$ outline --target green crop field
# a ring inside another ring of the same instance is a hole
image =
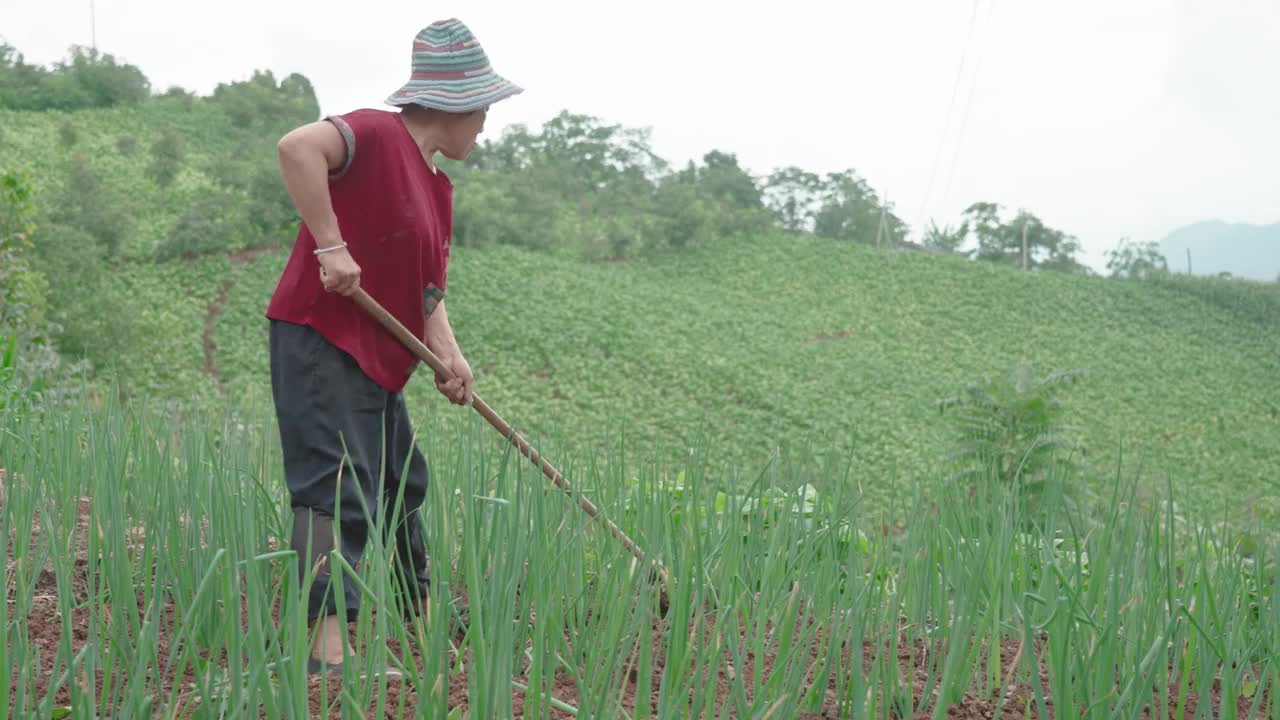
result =
[[[1079,428],[1091,476],[1110,478],[1118,462],[1146,488],[1160,489],[1171,480],[1184,498],[1206,509],[1234,513],[1275,492],[1280,396],[1280,336],[1276,322],[1234,314],[1230,309],[1164,286],[1011,271],[926,255],[800,240],[761,239],[656,260],[592,265],[506,248],[455,251],[448,303],[459,341],[478,375],[477,391],[519,428],[583,455],[607,451],[620,441],[644,457],[671,463],[700,447],[717,480],[752,476],[778,452],[820,452],[848,471],[872,501],[890,498],[905,480],[934,476],[949,451],[950,427],[936,403],[982,375],[1002,375],[1024,358],[1038,371],[1088,369],[1086,379],[1064,395],[1071,424]],[[232,286],[213,330],[216,363],[233,399],[270,401],[264,310],[286,256],[265,255],[228,273]],[[424,373],[410,382],[411,409],[424,422],[455,416]],[[203,357],[147,356],[199,366]]]
[[[760,242],[626,265],[587,265],[512,249],[458,250],[451,273],[449,304],[460,343],[478,373],[478,391],[518,427],[582,453],[598,452],[621,440],[642,454],[672,462],[702,444],[715,471],[751,474],[779,451],[819,448],[846,464],[871,498],[884,499],[902,480],[930,476],[948,453],[949,425],[936,403],[982,375],[1000,375],[1025,358],[1039,371],[1088,369],[1087,378],[1065,396],[1071,422],[1079,429],[1093,474],[1107,478],[1118,461],[1155,489],[1170,480],[1192,501],[1229,512],[1273,492],[1280,435],[1273,431],[1280,408],[1280,336],[1271,322],[1239,316],[1225,307],[1162,286],[1021,273],[932,257],[808,241]],[[121,367],[124,382],[143,396],[216,399],[200,342],[210,305],[225,281],[231,286],[211,326],[214,365],[233,402],[263,411],[270,399],[264,309],[284,261],[284,253],[270,253],[236,266],[223,259],[129,267],[119,275],[146,344]],[[408,390],[416,418],[453,415],[424,374]]]
[[[820,718],[945,717],[950,706],[997,717],[1140,717],[1150,704],[1177,717],[1275,717],[1280,648],[1274,547],[1231,532],[1199,525],[1168,504],[1139,503],[1132,483],[1114,478],[1102,502],[1082,508],[1064,501],[1070,478],[1055,478],[1032,500],[995,481],[940,488],[902,487],[895,506],[907,511],[900,529],[883,532],[879,515],[865,513],[856,489],[832,476],[812,476],[809,463],[780,463],[740,491],[721,491],[695,459],[664,469],[606,454],[572,472],[573,481],[670,573],[667,586],[477,422],[423,438],[434,480],[425,506],[435,608],[463,599],[466,610],[422,626],[404,621],[389,580],[390,551],[375,538],[351,576],[363,601],[351,634],[362,658],[347,665],[342,681],[309,681],[302,668],[309,644],[303,603],[289,578],[295,573],[275,437],[211,415],[184,421],[108,407],[5,412],[0,451],[8,466],[0,535],[9,557],[0,712],[6,717],[596,717],[601,718],[744,717]],[[360,674],[377,663],[401,668],[403,680],[363,679]]]

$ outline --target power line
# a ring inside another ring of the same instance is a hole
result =
[[[980,0],[974,1],[965,43],[962,49],[961,56],[945,118],[943,131],[940,137],[926,191],[922,199],[919,215],[922,227],[926,210],[941,159],[946,138],[948,134],[956,99],[958,95],[962,77],[977,18]]]
[[[988,43],[980,41],[972,79],[970,83],[961,117],[961,122],[947,178],[939,204],[944,206],[949,196],[950,189],[958,164],[958,159],[962,145],[973,97],[980,74],[986,47]],[[994,7],[994,0],[990,0],[984,24],[985,32],[989,34],[991,17]]]

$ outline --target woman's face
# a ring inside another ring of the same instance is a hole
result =
[[[454,115],[451,119],[449,134],[449,147],[441,150],[451,160],[461,161],[474,149],[478,137],[483,131],[488,108],[482,109],[466,113]]]

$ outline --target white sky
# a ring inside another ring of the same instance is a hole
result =
[[[244,79],[257,67],[309,76],[326,113],[376,106],[407,77],[410,43],[418,28],[438,18],[459,17],[475,32],[498,71],[526,88],[525,93],[491,110],[489,132],[515,121],[536,126],[564,108],[633,127],[650,127],[656,152],[677,165],[715,148],[731,152],[756,175],[787,164],[822,173],[853,167],[896,205],[896,211],[917,229],[929,216],[953,224],[967,204],[981,200],[1029,210],[1080,239],[1094,267],[1121,236],[1154,241],[1182,224],[1209,219],[1258,223],[1280,222],[1280,131],[1280,0],[1075,0],[902,0],[769,3],[648,0],[623,4],[596,0],[463,2],[242,0],[95,0],[98,48],[141,67],[158,90],[176,84],[205,94],[221,81]],[[91,43],[90,0],[0,0],[0,37],[41,65],[63,58],[71,43]]]

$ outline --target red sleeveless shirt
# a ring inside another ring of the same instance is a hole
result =
[[[426,164],[418,146],[396,112],[366,109],[327,118],[342,132],[348,149],[344,167],[331,174],[329,190],[342,237],[361,272],[360,287],[425,342],[425,318],[444,298],[452,228],[452,183],[442,170],[432,171]],[[419,360],[348,297],[323,290],[314,236],[303,222],[291,254],[268,305],[265,317],[311,326],[335,346],[349,353],[372,380],[391,392],[402,391]]]

